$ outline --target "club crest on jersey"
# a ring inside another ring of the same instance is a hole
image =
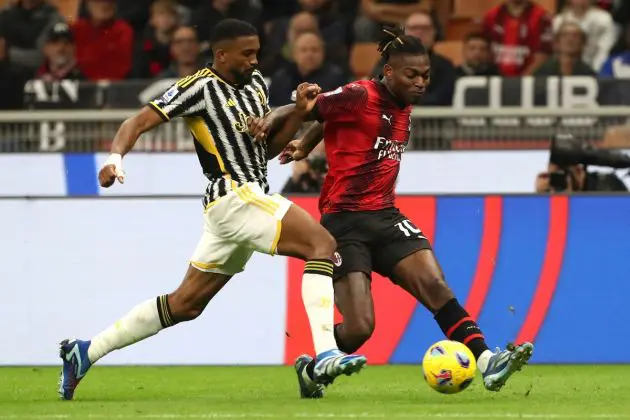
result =
[[[239,112],[239,120],[234,122],[233,126],[236,131],[240,133],[244,133],[248,131],[248,116],[242,112]]]
[[[402,142],[398,141],[390,140],[384,137],[378,136],[375,141],[373,149],[378,151],[377,160],[388,159],[397,161],[401,161],[402,157],[407,145],[408,141]]]
[[[337,252],[336,251],[333,255],[332,261],[335,266],[340,267],[342,264],[342,259],[341,255]]]

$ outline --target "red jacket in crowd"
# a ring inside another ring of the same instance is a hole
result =
[[[125,78],[130,72],[132,65],[133,43],[134,33],[130,25],[124,21],[119,19],[114,20],[109,23],[96,27],[87,19],[80,19],[73,25],[74,38],[76,42],[76,54],[78,66],[86,77],[91,80],[120,80]]]

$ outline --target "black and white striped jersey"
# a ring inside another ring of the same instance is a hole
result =
[[[262,117],[269,112],[268,99],[268,90],[260,71],[254,71],[250,85],[236,86],[224,80],[210,68],[204,68],[193,75],[183,78],[170,87],[162,96],[148,104],[166,121],[178,117],[183,117],[194,138],[195,148],[205,176],[210,180],[204,199],[206,206],[236,187],[247,182],[257,182],[266,193],[269,189],[267,178],[267,151],[265,143],[257,143],[248,133],[247,116]]]

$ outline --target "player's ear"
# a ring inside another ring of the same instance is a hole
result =
[[[385,64],[383,68],[383,74],[387,79],[391,79],[393,76],[393,69],[391,65],[387,64]]]
[[[217,49],[214,54],[214,61],[216,62],[225,63],[226,61],[226,55],[225,50],[221,49]]]

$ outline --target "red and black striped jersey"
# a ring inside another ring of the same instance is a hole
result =
[[[372,80],[354,82],[319,96],[317,103],[316,112],[320,121],[324,122],[324,139],[329,171],[322,189],[319,206],[322,213],[331,213],[345,211],[363,211],[378,210],[394,207],[394,192],[402,155],[408,143],[411,126],[411,106],[401,105],[380,81]]]

